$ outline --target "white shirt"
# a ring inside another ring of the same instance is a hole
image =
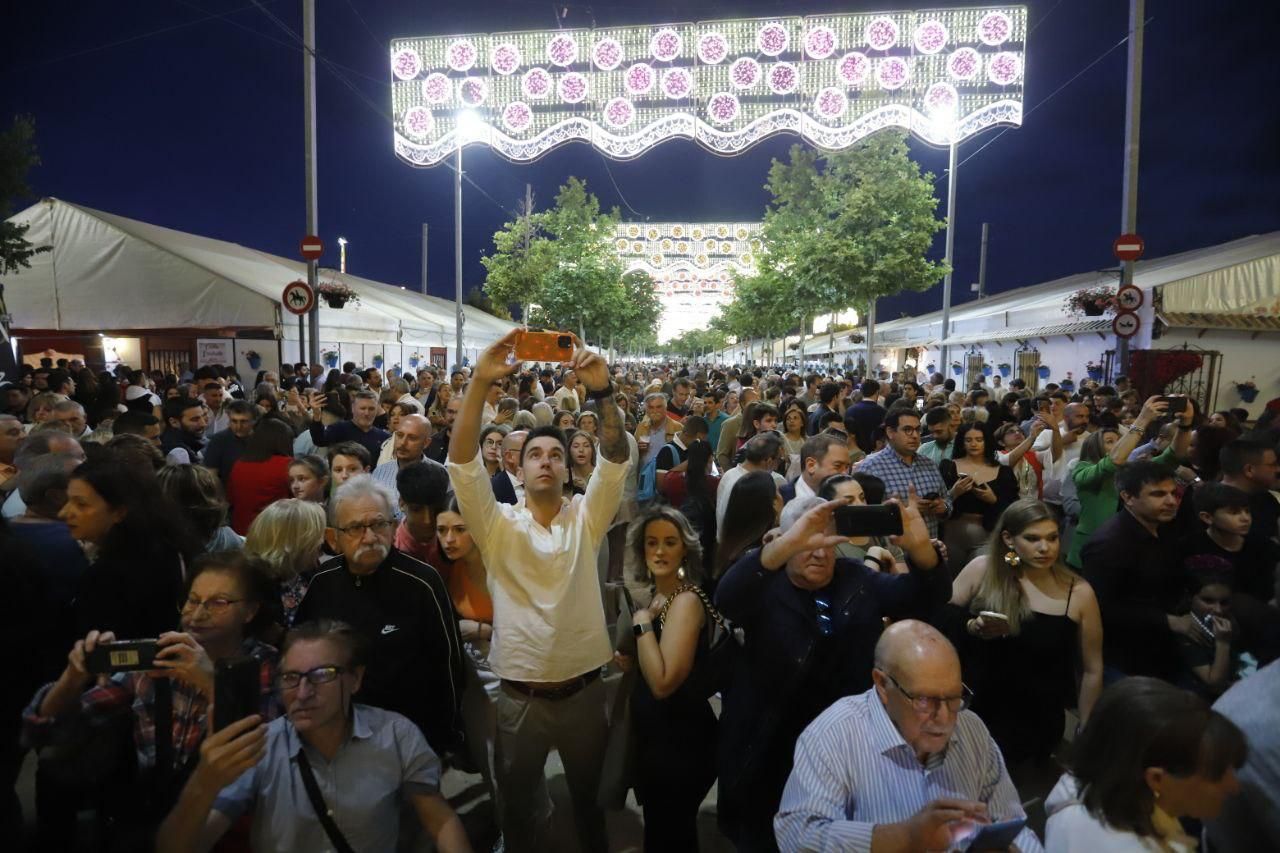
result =
[[[1061,455],[1055,464],[1052,460],[1052,434],[1046,429],[1039,434],[1032,446],[1032,450],[1041,454],[1043,476],[1046,486],[1051,482],[1060,483],[1067,474],[1072,463],[1079,458],[1083,442],[1087,438],[1088,433],[1083,434],[1071,444],[1063,446]],[[1067,431],[1059,426],[1060,434],[1065,438]],[[1057,488],[1052,491],[1056,494]]]
[[[523,501],[524,495],[524,489],[523,482],[515,475],[504,469],[504,472],[511,483],[518,502]]]
[[[1153,828],[1159,833],[1159,837],[1142,837],[1130,831],[1110,827],[1092,814],[1078,799],[1076,780],[1069,774],[1063,774],[1046,801],[1047,821],[1045,847],[1046,853],[1154,853],[1194,853],[1198,848],[1196,841],[1183,833],[1180,824],[1157,807],[1152,816]]]
[[[578,411],[580,401],[576,390],[561,385],[552,396],[553,399],[559,409],[574,412]]]
[[[478,453],[471,461],[461,465],[451,461],[447,465],[462,515],[487,568],[487,586],[494,606],[494,630],[488,661],[498,678],[530,682],[561,682],[601,667],[612,659],[612,647],[606,627],[597,563],[599,550],[621,500],[622,484],[632,467],[600,458],[584,494],[566,503],[547,529],[537,522],[525,505],[502,505],[495,500],[486,470]]]

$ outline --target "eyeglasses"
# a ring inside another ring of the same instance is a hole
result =
[[[974,695],[972,690],[962,683],[962,694],[956,697],[917,696],[906,691],[889,673],[881,671],[883,675],[910,701],[914,711],[921,716],[931,716],[937,713],[940,707],[945,705],[950,713],[957,714],[968,707],[972,701]]]
[[[357,523],[349,525],[345,527],[335,528],[338,533],[348,536],[359,538],[363,538],[366,532],[371,530],[377,535],[381,535],[388,532],[395,522],[391,520],[379,519],[365,523]]]
[[[231,599],[223,597],[216,597],[204,600],[193,597],[189,597],[186,601],[179,605],[178,611],[184,614],[193,612],[203,606],[208,613],[213,616],[219,616],[227,612],[231,605],[246,600],[244,599]]]
[[[824,637],[829,637],[832,635],[834,626],[831,614],[831,605],[829,599],[824,595],[814,596],[817,625],[820,634]]]
[[[335,665],[326,665],[317,667],[305,672],[298,672],[284,671],[277,674],[277,684],[281,690],[296,690],[304,678],[310,685],[315,686],[334,681],[347,668]]]
[[[897,427],[890,427],[888,428],[908,435],[919,434],[920,432],[919,427],[905,426],[901,426]]]

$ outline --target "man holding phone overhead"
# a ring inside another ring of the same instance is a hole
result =
[[[327,395],[319,392],[311,392],[308,402],[312,415],[309,431],[315,446],[324,447],[348,441],[353,441],[363,446],[369,451],[371,459],[377,460],[383,443],[390,437],[389,431],[373,426],[379,410],[379,398],[377,393],[372,391],[359,391],[352,395],[350,419],[325,426],[321,420]]]
[[[478,446],[485,389],[518,370],[525,355],[522,330],[513,330],[480,355],[452,431],[447,464],[461,513],[484,558],[487,586],[494,603],[494,628],[489,662],[502,683],[496,699],[495,781],[499,790],[504,841],[509,850],[539,850],[544,807],[539,798],[546,757],[554,747],[563,761],[582,850],[607,850],[604,819],[597,796],[607,733],[605,692],[600,669],[612,659],[597,569],[597,554],[616,513],[629,470],[630,450],[606,362],[574,336],[560,334],[576,347],[564,365],[575,372],[599,412],[599,460],[585,493],[566,502],[562,493],[568,474],[568,454],[564,434],[552,426],[530,429],[521,449],[519,465],[524,485],[524,503],[515,506],[497,503]]]

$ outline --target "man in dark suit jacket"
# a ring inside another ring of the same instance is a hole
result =
[[[502,468],[491,479],[491,484],[495,498],[498,502],[515,505],[523,495],[523,485],[518,477],[521,451],[528,432],[522,430],[518,430],[510,433],[504,437],[501,450]]]
[[[1179,669],[1179,643],[1182,638],[1198,643],[1213,642],[1195,626],[1192,614],[1177,613],[1184,587],[1178,538],[1172,522],[1179,507],[1174,478],[1166,466],[1148,460],[1127,463],[1115,476],[1123,508],[1093,533],[1081,552],[1084,576],[1093,587],[1099,604],[1104,632],[1104,659],[1111,674],[1138,675],[1174,679]]]
[[[860,387],[862,399],[852,404],[846,411],[844,417],[847,431],[856,436],[860,448],[869,454],[874,448],[873,436],[876,429],[884,420],[887,410],[875,401],[881,387],[876,380],[868,379]]]

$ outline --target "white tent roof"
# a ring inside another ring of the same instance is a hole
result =
[[[274,329],[295,319],[282,311],[279,300],[286,283],[306,277],[306,263],[264,253],[250,248],[137,221],[48,198],[16,214],[8,221],[31,225],[26,238],[36,246],[52,246],[54,251],[33,256],[30,268],[6,277],[6,299],[15,329],[95,331],[170,328],[210,329],[249,327]],[[454,339],[454,305],[450,302],[348,274],[340,277],[358,293],[360,302],[335,311],[321,303],[320,318],[323,338],[352,341],[417,343],[450,346]],[[464,334],[468,348],[482,347],[511,328],[512,324],[465,305]]]

